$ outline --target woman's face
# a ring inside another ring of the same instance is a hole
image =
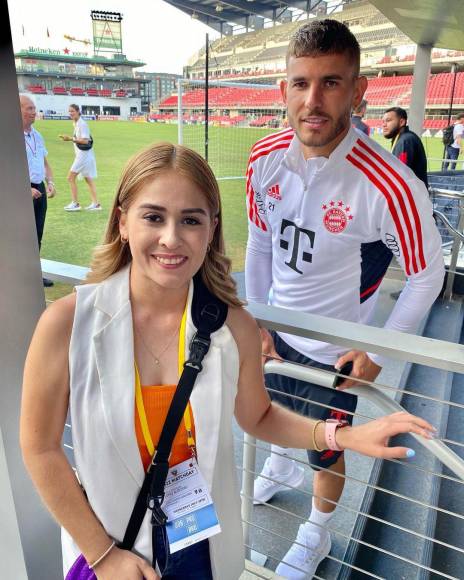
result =
[[[139,191],[129,209],[121,214],[120,223],[120,231],[122,238],[128,239],[132,256],[132,276],[136,279],[149,280],[160,287],[173,290],[183,288],[188,284],[193,276],[200,268],[204,260],[208,246],[212,239],[217,220],[211,216],[205,196],[198,187],[187,178],[168,170],[153,179]]]
[[[69,107],[69,112],[68,110],[71,120],[73,120],[74,121],[78,119],[80,115],[78,111],[71,107]]]

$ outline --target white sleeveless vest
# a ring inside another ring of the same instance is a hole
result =
[[[144,476],[144,472],[137,443],[134,424],[135,384],[132,316],[129,295],[129,266],[99,284],[78,286],[76,307],[70,346],[70,408],[74,451],[77,471],[93,510],[110,536],[118,541],[122,539]],[[222,532],[209,540],[213,577],[218,580],[237,580],[244,569],[244,554],[238,483],[234,457],[232,424],[239,369],[239,357],[236,345],[229,328],[225,325],[212,335],[211,348],[205,359],[190,399],[195,421],[199,466],[212,493]],[[152,558],[150,516],[148,511],[133,550],[151,562]],[[62,529],[63,563],[65,576],[79,554],[79,550],[67,532]],[[186,333],[186,358],[190,341],[195,331],[190,314],[193,284],[190,285]]]

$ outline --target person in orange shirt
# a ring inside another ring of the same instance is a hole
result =
[[[404,412],[351,428],[308,419],[272,403],[264,387],[259,328],[236,295],[235,284],[230,274],[230,260],[225,256],[219,188],[211,169],[198,154],[182,146],[159,142],[138,153],[124,166],[103,244],[96,249],[87,282],[74,293],[55,302],[43,313],[31,343],[25,367],[21,421],[21,444],[25,463],[45,504],[62,527],[64,574],[72,578],[74,564],[84,557],[89,578],[101,580],[155,580],[161,576],[168,580],[237,580],[245,566],[240,515],[240,501],[233,450],[232,416],[252,436],[283,446],[304,449],[348,448],[374,457],[409,457],[414,453],[404,447],[387,447],[390,436],[410,431],[430,438],[431,424]],[[171,464],[196,459],[215,508],[222,532],[174,553],[167,553],[153,563],[153,549],[159,555],[160,541],[157,529],[151,530],[149,509],[132,552],[120,549],[116,543],[121,541],[147,466],[153,453],[195,328],[190,315],[193,276],[198,273],[209,290],[229,306],[225,325],[211,335],[211,343],[174,444]],[[68,408],[71,414],[76,467],[85,494],[64,454],[61,441]]]

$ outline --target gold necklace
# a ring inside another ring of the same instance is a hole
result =
[[[170,337],[168,341],[164,347],[157,356],[155,355],[145,342],[141,334],[135,325],[134,326],[135,330],[141,341],[146,351],[150,354],[154,361],[156,365],[159,365],[161,356],[163,355],[171,344],[174,338],[179,332],[179,328],[176,328],[174,334]]]

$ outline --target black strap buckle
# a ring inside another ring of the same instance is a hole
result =
[[[211,339],[202,337],[197,332],[194,336],[191,342],[190,349],[190,355],[188,360],[184,363],[184,367],[191,367],[195,369],[199,372],[202,370],[202,365],[201,363],[208,351],[211,343]]]
[[[164,512],[161,507],[164,499],[164,495],[155,497],[149,496],[148,501],[148,508],[152,511],[151,522],[152,526],[163,526],[167,524],[168,518]]]

